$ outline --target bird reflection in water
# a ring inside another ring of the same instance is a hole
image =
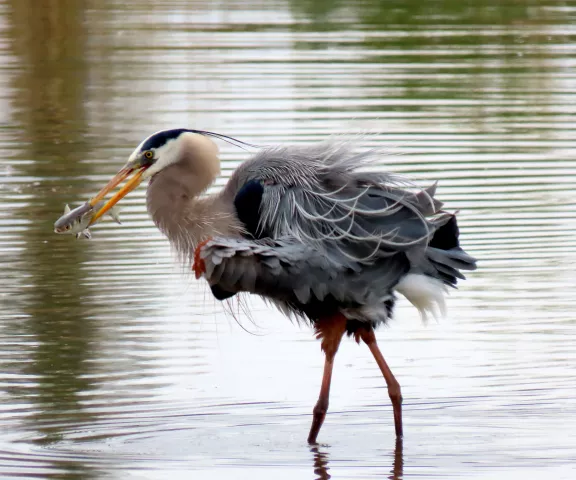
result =
[[[317,445],[310,448],[310,450],[314,456],[314,471],[316,480],[326,480],[331,479],[329,463],[329,456],[328,452]],[[389,480],[401,480],[403,477],[403,466],[404,462],[403,455],[403,442],[402,438],[397,438],[395,442],[395,447],[393,453],[393,459],[392,468],[388,477]]]

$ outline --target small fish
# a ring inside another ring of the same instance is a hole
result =
[[[69,205],[65,205],[64,214],[54,223],[54,232],[60,234],[75,234],[77,238],[84,237],[87,239],[91,239],[91,233],[87,227],[95,213],[103,206],[104,202],[100,202],[93,207],[87,202],[73,210],[70,209]],[[118,210],[115,206],[107,214],[115,221],[119,224],[121,224],[118,214]]]

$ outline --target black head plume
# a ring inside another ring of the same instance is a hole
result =
[[[141,148],[142,151],[157,149],[161,147],[171,140],[178,138],[182,134],[186,132],[195,133],[219,139],[240,148],[249,147],[259,148],[259,146],[247,143],[232,137],[225,135],[207,131],[192,129],[187,129],[182,128],[178,129],[163,130],[152,135],[145,141]]]

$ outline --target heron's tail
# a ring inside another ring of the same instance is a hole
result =
[[[426,249],[425,255],[427,262],[419,263],[417,267],[396,285],[395,289],[409,300],[419,311],[424,322],[426,322],[429,313],[436,318],[444,316],[446,312],[445,297],[447,286],[456,287],[458,279],[466,279],[460,270],[476,270],[476,260],[468,254],[460,247],[459,238],[459,231],[455,215],[443,215],[437,218],[436,229]]]
[[[441,280],[422,274],[416,274],[412,273],[403,277],[399,283],[395,286],[395,290],[401,294],[417,308],[421,316],[423,322],[426,323],[428,318],[429,313],[437,319],[446,315],[446,308],[445,295],[447,292],[447,288]]]
[[[451,215],[446,222],[437,229],[427,247],[426,254],[427,258],[437,271],[437,277],[447,285],[455,287],[457,283],[458,279],[466,279],[461,270],[468,271],[472,271],[476,269],[476,259],[469,255],[460,247],[459,236],[459,229],[457,224],[456,215]]]

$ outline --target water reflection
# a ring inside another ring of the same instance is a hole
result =
[[[404,457],[403,456],[403,439],[397,437],[395,445],[393,456],[394,459],[391,471],[390,470],[391,475],[387,479],[394,480],[401,480],[403,477]]]
[[[327,480],[333,477],[328,473],[329,469],[329,456],[328,451],[323,451],[321,447],[317,446],[313,446],[310,450],[313,454],[314,464],[314,473],[317,475],[316,480]]]
[[[88,128],[84,106],[87,76],[85,14],[83,2],[69,1],[46,2],[40,6],[34,1],[11,1],[8,16],[10,23],[9,36],[10,44],[18,65],[11,84],[12,123],[15,143],[20,146],[14,158],[17,174],[30,179],[30,183],[22,185],[23,205],[14,208],[14,217],[27,227],[20,234],[22,248],[13,263],[18,275],[26,279],[19,302],[19,316],[9,326],[9,337],[30,339],[16,347],[14,353],[20,361],[11,363],[12,374],[19,378],[29,379],[25,383],[15,382],[8,389],[15,404],[31,403],[29,413],[25,418],[31,430],[36,431],[34,442],[43,445],[63,441],[60,425],[70,422],[88,422],[95,418],[81,406],[80,395],[87,395],[91,389],[89,362],[97,332],[90,315],[89,291],[86,287],[82,265],[89,258],[86,246],[75,242],[60,243],[49,236],[55,212],[61,211],[70,190],[65,187],[69,178],[72,184],[88,172],[89,166],[80,162],[91,148],[85,135]],[[66,469],[76,473],[68,478],[91,478],[90,471],[81,463],[67,462]]]
[[[330,468],[330,460],[329,447],[318,445],[310,447],[310,452],[313,453],[314,474],[316,475],[316,480],[327,480],[333,477],[329,474]],[[404,459],[403,454],[403,440],[400,438],[396,438],[394,449],[390,455],[393,459],[390,472],[386,478],[390,480],[401,480],[403,476]]]
[[[298,94],[306,99],[307,111],[328,115],[337,108],[340,113],[353,109],[349,116],[357,115],[358,110],[371,113],[379,118],[380,129],[389,118],[392,131],[399,111],[409,126],[402,126],[402,140],[413,141],[407,135],[422,135],[422,128],[432,128],[435,132],[448,131],[456,148],[464,147],[464,135],[483,135],[472,146],[475,152],[483,154],[493,150],[489,137],[505,128],[507,141],[522,140],[522,144],[514,143],[499,146],[504,152],[534,151],[534,146],[525,145],[526,135],[534,135],[534,130],[524,128],[523,122],[533,115],[535,107],[549,114],[559,113],[551,101],[557,79],[555,69],[549,68],[550,55],[564,56],[556,46],[570,41],[565,31],[554,31],[550,25],[558,19],[550,14],[545,2],[531,2],[497,3],[491,0],[481,0],[472,6],[451,1],[427,2],[412,0],[405,2],[366,2],[350,5],[337,2],[315,2],[307,0],[293,0],[290,4],[297,17],[318,22],[306,25],[311,31],[328,30],[324,35],[299,35],[295,37],[294,49],[305,52],[301,59],[312,73],[329,76],[333,73],[334,63],[344,63],[347,70],[338,72],[338,80],[324,88],[321,95],[316,95],[317,77],[313,74],[297,76]],[[554,130],[541,129],[539,140],[554,140]],[[350,55],[350,44],[361,44],[362,48]],[[430,116],[439,118],[434,126],[429,126]],[[345,89],[343,83],[356,85],[356,89]],[[346,36],[342,36],[343,25],[349,29]],[[294,24],[294,28],[300,31],[303,25]],[[432,149],[426,148],[422,153],[430,154]],[[502,124],[495,129],[496,119]]]

